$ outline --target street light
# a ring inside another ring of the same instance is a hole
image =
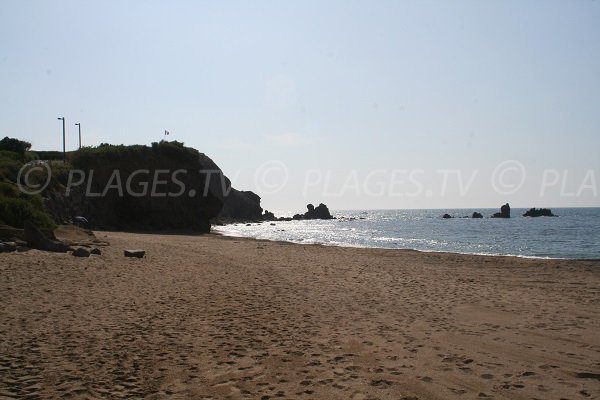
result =
[[[63,130],[63,161],[66,162],[66,135],[65,118],[63,117],[59,117],[56,119],[61,120],[62,120]]]
[[[79,151],[81,148],[81,124],[79,123],[75,123],[75,126],[78,126],[79,136]]]

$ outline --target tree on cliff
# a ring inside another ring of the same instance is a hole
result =
[[[4,137],[0,142],[0,151],[8,151],[13,152],[19,154],[23,159],[26,152],[30,150],[32,145],[28,142],[19,140],[14,138]]]

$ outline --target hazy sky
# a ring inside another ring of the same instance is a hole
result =
[[[181,141],[211,156],[240,189],[257,191],[265,208],[302,210],[307,202],[326,202],[332,209],[367,208],[495,207],[508,201],[514,206],[600,206],[600,1],[242,1],[1,1],[0,8],[0,134],[31,140],[35,149],[61,149],[61,115],[67,117],[68,149],[77,148],[75,121],[82,124],[84,145],[149,143],[163,139],[165,128],[171,132],[168,139]]]

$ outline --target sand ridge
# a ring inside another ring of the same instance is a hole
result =
[[[600,399],[600,261],[557,261],[301,245],[221,237],[97,232],[98,240],[110,242],[101,255],[85,259],[36,251],[0,255],[0,398],[289,399]],[[147,251],[146,259],[123,258],[124,248],[141,248]]]

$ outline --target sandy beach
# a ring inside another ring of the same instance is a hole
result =
[[[0,255],[0,399],[21,398],[278,399],[600,399],[600,262],[547,260],[302,245],[222,237],[215,235],[193,236],[96,232],[96,237],[111,244],[101,247],[102,255],[83,258],[34,250]],[[144,259],[123,258],[123,249],[146,249]]]

